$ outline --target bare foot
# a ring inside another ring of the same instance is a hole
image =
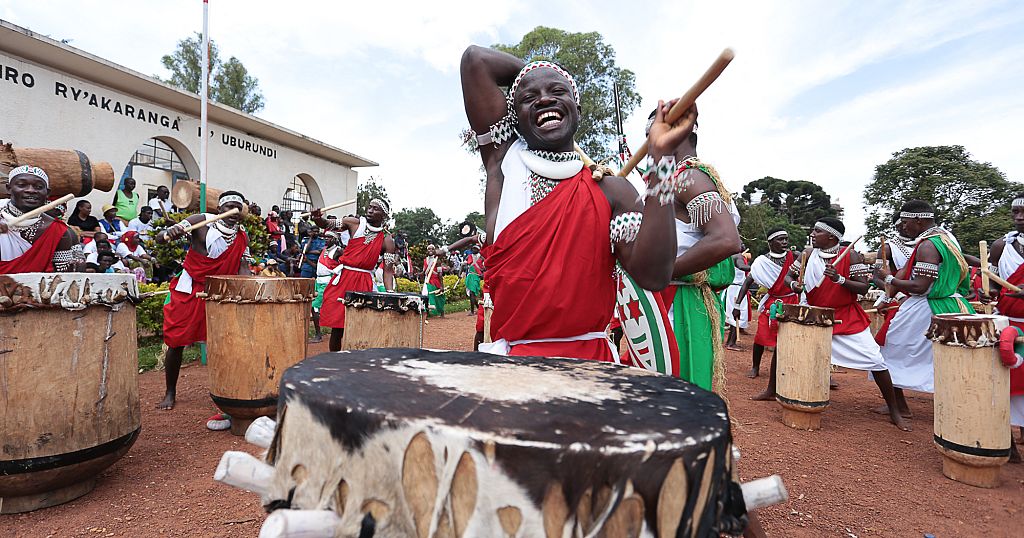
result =
[[[751,378],[751,379],[759,377],[759,369],[755,368],[752,368],[745,377]]]
[[[175,402],[175,394],[170,392],[165,395],[165,398],[155,406],[158,409],[166,410],[170,410],[174,408]]]
[[[750,397],[751,400],[756,401],[774,401],[776,398],[776,393],[773,391],[769,391],[767,390],[763,392],[754,396]]]
[[[885,415],[890,415],[888,406],[884,405],[882,406],[871,410],[875,413]],[[905,418],[913,418],[913,413],[908,409],[900,409],[899,412],[900,415]]]
[[[912,431],[912,427],[900,414],[896,413],[892,413],[890,416],[890,421],[900,429],[907,432]]]

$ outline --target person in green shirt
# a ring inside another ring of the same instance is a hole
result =
[[[123,185],[121,189],[115,192],[113,204],[117,210],[116,216],[127,223],[138,217],[139,211],[140,195],[134,191],[136,186],[136,182],[131,176],[123,179]]]

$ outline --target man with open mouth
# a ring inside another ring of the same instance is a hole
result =
[[[65,272],[75,270],[78,261],[85,261],[77,237],[65,223],[45,213],[36,217],[22,220],[15,225],[12,220],[46,204],[50,192],[48,176],[42,169],[34,166],[20,166],[10,170],[8,188],[11,197],[0,206],[0,274],[8,274],[32,272]]]
[[[615,301],[615,267],[620,263],[645,289],[664,289],[671,277],[675,248],[672,202],[668,179],[674,166],[672,151],[691,132],[694,116],[687,115],[674,126],[665,122],[667,107],[661,103],[651,132],[650,153],[654,164],[646,177],[648,188],[643,199],[625,178],[608,176],[598,181],[574,149],[574,137],[580,125],[580,94],[571,75],[550,61],[525,63],[512,55],[473,45],[462,55],[461,72],[465,107],[487,173],[485,199],[487,280],[494,306],[491,322],[492,343],[481,345],[481,351],[521,356],[555,356],[610,361],[616,356],[604,332]]]

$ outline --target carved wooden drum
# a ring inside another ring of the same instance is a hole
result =
[[[357,350],[387,347],[422,347],[423,319],[427,303],[426,296],[410,293],[382,292],[347,292],[343,301],[346,309],[345,316],[345,328],[342,344],[342,350]]]
[[[981,487],[997,487],[1000,468],[1008,459],[1012,442],[1009,432],[1009,371],[999,358],[999,332],[1008,326],[1008,321],[1004,316],[969,314],[942,314],[933,316],[929,334],[933,341],[934,371],[934,441],[943,458],[943,474],[954,480]]]
[[[719,532],[739,533],[745,524],[746,511],[740,486],[734,477],[731,433],[726,406],[718,396],[673,377],[599,362],[531,357],[499,357],[483,353],[426,351],[418,349],[376,349],[349,353],[340,361],[336,353],[315,356],[289,369],[284,376],[275,437],[265,459],[273,465],[262,502],[270,509],[289,508],[290,514],[327,514],[328,535],[401,537],[552,536],[717,536]]]
[[[206,302],[208,361],[211,397],[218,408],[232,416],[231,433],[242,436],[252,420],[260,416],[272,416],[276,412],[278,385],[285,370],[306,357],[311,302],[314,295],[314,279],[245,276],[214,276],[207,279],[204,297]]]
[[[785,304],[777,318],[779,322],[779,332],[777,344],[777,381],[776,398],[782,407],[782,423],[797,429],[816,430],[820,428],[821,414],[829,405],[832,327],[834,323],[834,309],[796,304]]]
[[[67,502],[92,491],[98,474],[121,458],[134,443],[141,429],[137,377],[137,340],[135,307],[130,300],[138,296],[136,280],[129,274],[25,273],[0,276],[0,469],[0,513],[24,512]]]

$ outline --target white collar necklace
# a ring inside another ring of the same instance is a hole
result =
[[[840,245],[838,243],[832,247],[825,248],[821,248],[817,249],[819,252],[819,256],[825,259],[833,258],[838,254],[840,249]]]
[[[781,259],[785,257],[787,252],[788,251],[784,251],[780,253],[775,253],[769,250],[768,253],[769,256],[776,259]]]
[[[583,162],[579,155],[574,152],[558,152],[538,150],[532,150],[528,148],[520,153],[523,162],[529,171],[528,184],[531,205],[537,204],[553,191],[560,181],[573,177],[583,168]]]

